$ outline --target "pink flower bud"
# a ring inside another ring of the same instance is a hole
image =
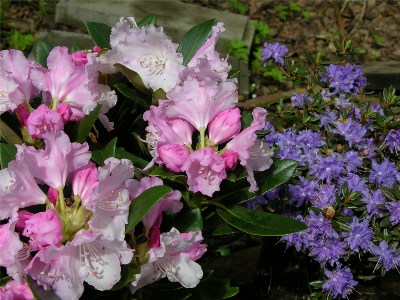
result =
[[[240,132],[241,126],[240,118],[241,118],[240,110],[237,108],[230,108],[223,111],[216,116],[208,125],[209,139],[216,145],[223,143],[228,141],[234,137]]]
[[[184,164],[190,153],[187,147],[183,145],[171,144],[167,144],[158,148],[158,152],[164,164],[165,164],[167,168],[175,172],[180,172],[181,170],[182,165]]]
[[[226,151],[220,156],[224,159],[226,168],[227,170],[231,170],[235,169],[235,168],[237,164],[238,159],[238,155],[236,152],[230,151]]]
[[[101,48],[99,46],[95,45],[92,49],[93,52],[95,52],[99,53],[101,50]]]
[[[24,229],[26,225],[26,221],[30,219],[30,217],[34,214],[30,212],[25,210],[22,210],[18,212],[18,220],[15,226],[16,226],[16,229],[22,232]]]
[[[21,124],[26,127],[27,125],[27,120],[29,116],[29,113],[25,105],[22,104],[18,106],[15,111],[17,114],[18,119]]]
[[[43,247],[50,245],[59,246],[62,239],[62,224],[61,220],[57,214],[54,210],[51,209],[44,212],[40,212],[33,215],[25,222],[26,226],[23,232],[23,235],[30,238],[29,243],[29,247],[33,250],[37,250]]]
[[[47,193],[47,196],[50,202],[54,205],[56,205],[56,204],[58,197],[58,191],[55,189],[51,187],[50,187]]]
[[[72,115],[72,111],[71,107],[67,104],[63,103],[57,107],[56,111],[60,114],[64,124],[66,124],[70,119]]]
[[[86,65],[88,61],[87,56],[87,55],[84,51],[80,50],[77,51],[71,54],[71,57],[76,66],[82,66]]]

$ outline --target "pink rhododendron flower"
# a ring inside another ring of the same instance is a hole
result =
[[[50,246],[39,251],[26,269],[30,276],[46,289],[51,288],[63,300],[78,300],[82,294],[84,289],[83,284],[84,281],[91,285],[98,290],[102,291],[111,289],[121,278],[121,264],[126,264],[130,263],[133,256],[133,250],[128,248],[125,241],[115,241],[104,239],[99,235],[83,230],[77,232],[73,240],[69,242],[63,247],[58,247]]]
[[[15,225],[18,219],[17,214],[15,212],[7,224],[0,225],[0,266],[4,267],[8,267],[16,263],[17,256],[18,252],[23,248],[23,243],[20,241],[19,236],[15,231]]]
[[[190,153],[189,149],[186,146],[182,145],[171,144],[167,144],[158,148],[158,152],[161,159],[167,168],[175,172],[180,172],[182,166],[188,157]]]
[[[56,204],[59,194],[57,190],[51,187],[49,187],[47,194],[48,199],[53,205],[57,205]]]
[[[15,280],[14,280],[7,282],[7,283],[4,288],[0,288],[0,299],[5,300],[34,300],[33,294],[32,293],[30,289],[26,283],[22,284]]]
[[[236,152],[239,158],[240,164],[244,166],[248,173],[247,179],[251,185],[249,191],[254,192],[258,190],[256,182],[254,178],[254,170],[259,171],[263,171],[269,168],[272,164],[272,152],[267,144],[257,139],[256,131],[264,128],[265,124],[265,120],[267,113],[265,109],[257,107],[252,111],[253,119],[251,125],[227,143],[226,148],[229,151]]]
[[[32,250],[36,250],[40,249],[49,245],[61,246],[62,234],[62,223],[59,217],[55,211],[51,209],[44,212],[40,212],[33,215],[25,222],[25,227],[23,233],[23,235],[29,238],[29,246]]]
[[[134,169],[130,160],[124,159],[120,160],[115,158],[108,158],[104,163],[104,167],[99,167],[97,176],[98,184],[94,189],[90,199],[89,209],[93,211],[93,216],[89,223],[91,230],[95,233],[101,234],[106,239],[123,241],[125,237],[125,226],[128,222],[129,207],[130,203],[129,194],[128,190],[125,186],[125,181],[133,177]],[[93,179],[88,182],[89,188],[95,184]]]
[[[224,143],[231,139],[239,133],[241,128],[241,116],[239,108],[231,108],[225,110],[220,113],[209,123],[208,127],[209,139],[216,145]]]
[[[161,278],[167,277],[172,282],[179,282],[184,288],[195,288],[203,276],[203,272],[200,265],[194,261],[198,259],[206,252],[206,245],[200,243],[203,239],[200,231],[180,234],[176,228],[172,228],[170,232],[161,234],[160,239],[159,247],[151,248],[148,253],[149,260],[147,264],[142,265],[140,274],[137,274],[130,287],[132,293],[134,293],[140,288],[156,281]]]
[[[102,71],[106,73],[115,73],[116,69],[112,67],[115,63],[119,63],[138,73],[142,79],[145,86],[155,91],[161,88],[167,92],[173,88],[179,81],[179,74],[184,68],[182,55],[177,52],[178,45],[173,43],[169,37],[164,33],[162,27],[157,28],[152,24],[143,27],[139,29],[136,24],[133,18],[124,19],[122,17],[119,22],[113,27],[111,32],[110,41],[112,48],[106,54],[99,57],[99,61],[104,65]]]
[[[238,155],[236,152],[230,151],[226,151],[220,156],[224,159],[226,168],[227,170],[231,170],[235,169],[235,168],[237,164],[238,159]]]
[[[165,100],[166,107],[165,110],[168,118],[181,118],[189,122],[198,130],[207,128],[208,123],[217,115],[224,110],[229,108],[233,108],[238,101],[238,97],[235,83],[230,81],[219,83],[208,78],[200,81],[192,77],[190,77],[182,83],[182,86],[177,86],[166,95],[169,100]]]
[[[64,124],[62,119],[59,113],[53,110],[48,108],[45,104],[41,104],[38,108],[31,113],[27,119],[27,129],[30,135],[34,138],[43,138],[44,134],[50,132],[56,132],[64,129]]]
[[[12,111],[16,109],[19,104],[19,102],[14,102],[11,97],[12,93],[18,88],[18,83],[14,80],[12,78],[9,74],[0,68],[0,114],[1,114],[10,110]]]
[[[99,46],[95,45],[94,47],[93,45],[92,51],[97,53],[101,52],[101,48]]]
[[[71,143],[68,136],[62,131],[44,134],[45,150],[38,150],[33,147],[24,145],[17,145],[17,158],[21,159],[25,162],[33,176],[42,182],[55,189],[64,188],[68,175],[79,168],[87,164],[91,156],[87,144]]]
[[[74,174],[72,178],[72,186],[73,194],[79,196],[83,204],[86,207],[93,209],[93,202],[92,204],[93,199],[92,194],[94,193],[94,189],[98,186],[99,182],[97,178],[98,174],[98,171],[96,166],[93,162],[89,161],[88,164],[78,169]]]
[[[88,61],[87,56],[87,55],[84,51],[80,50],[77,51],[72,53],[71,56],[72,59],[76,66],[82,66],[86,65]]]
[[[145,228],[149,229],[153,226],[157,219],[161,216],[163,211],[169,211],[175,213],[179,212],[183,208],[183,204],[184,203],[180,202],[181,197],[181,193],[178,191],[173,191],[168,194],[152,208],[148,214],[141,220]],[[133,179],[128,181],[127,185],[131,199],[134,199],[146,190],[152,187],[157,186],[163,185],[163,181],[156,177],[145,177],[138,181]]]
[[[196,192],[201,192],[203,195],[212,196],[215,191],[219,191],[221,181],[227,177],[224,159],[217,154],[211,147],[206,147],[190,154],[190,155],[181,169],[186,172],[188,178],[187,182],[191,191]]]
[[[60,115],[62,119],[64,124],[65,124],[70,120],[72,115],[72,111],[71,107],[67,104],[65,103],[61,103],[63,104],[58,105],[56,109],[56,110]]]
[[[0,83],[0,96],[5,91],[9,92],[8,96],[12,103],[11,106],[15,105],[11,110],[15,109],[19,104],[23,104],[25,102],[30,102],[38,93],[38,91],[31,81],[31,74],[32,70],[36,69],[38,65],[35,62],[27,60],[22,51],[12,49],[10,50],[4,50],[0,52]],[[11,92],[10,88],[11,82],[7,82],[11,79],[17,86]],[[3,89],[4,85],[9,87],[9,88],[5,90]],[[0,113],[4,111],[0,108]]]
[[[16,227],[18,231],[22,232],[24,230],[26,223],[26,221],[34,214],[30,212],[25,210],[21,210],[19,211],[18,212],[18,220],[15,226]]]
[[[11,217],[15,209],[23,208],[31,205],[44,204],[46,200],[46,196],[38,186],[34,178],[31,173],[31,168],[27,166],[23,160],[17,159],[9,163],[7,168],[0,170],[0,220],[2,220]]]
[[[26,128],[27,124],[27,120],[29,116],[29,113],[25,105],[24,104],[20,104],[15,110],[15,112],[21,125],[25,126]]]

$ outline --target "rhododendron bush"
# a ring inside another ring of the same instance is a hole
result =
[[[146,299],[173,297],[180,299],[226,299],[238,293],[238,289],[202,268],[202,260],[221,251],[227,236],[242,232],[263,236],[287,235],[307,229],[304,223],[291,217],[248,209],[244,203],[288,181],[299,164],[294,159],[278,159],[264,139],[267,109],[256,107],[245,119],[237,105],[238,100],[237,83],[227,59],[216,51],[216,43],[225,29],[223,24],[211,20],[191,28],[177,45],[165,34],[162,27],[155,26],[155,17],[151,16],[139,22],[131,18],[122,18],[111,28],[104,24],[87,22],[86,26],[94,42],[93,49],[81,49],[76,45],[70,48],[38,42],[36,61],[29,60],[19,51],[11,49],[0,51],[0,113],[9,132],[14,132],[24,142],[15,144],[6,136],[1,144],[0,197],[0,265],[6,276],[1,279],[0,299],[90,299],[101,296]]]

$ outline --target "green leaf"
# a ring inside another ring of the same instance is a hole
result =
[[[289,160],[282,160],[274,159],[273,165],[266,172],[255,172],[255,178],[259,188],[258,194],[262,194],[267,192],[278,186],[287,182],[291,178],[297,167],[298,163],[297,161]],[[231,204],[239,204],[247,201],[257,196],[257,194],[248,191],[249,187],[248,183],[244,180],[241,182],[237,182],[233,183],[229,182],[224,183],[221,187],[221,191],[219,199],[223,199],[223,203],[228,205]]]
[[[154,104],[158,105],[158,100],[163,100],[167,99],[166,94],[166,92],[162,89],[160,88],[155,91],[154,92],[152,96],[152,100]]]
[[[77,51],[85,49],[83,47],[74,42],[73,43],[70,49],[70,53],[73,53]]]
[[[122,73],[133,85],[137,89],[144,94],[151,94],[150,90],[145,86],[142,79],[138,73],[132,70],[121,64],[117,63],[113,65],[115,66],[114,67]]]
[[[155,25],[156,24],[157,16],[153,14],[152,14],[148,16],[143,19],[137,23],[137,25],[140,29],[141,28],[145,26],[147,26],[151,24]]]
[[[211,35],[212,27],[216,23],[215,19],[211,19],[203,23],[197,25],[190,29],[184,36],[180,45],[179,44],[178,52],[182,53],[183,57],[183,65],[187,65],[193,57],[199,48],[206,42],[207,38]]]
[[[146,167],[149,163],[149,161],[147,161],[125,150],[121,147],[117,147],[115,153],[115,157],[119,159],[123,159],[123,158],[131,160],[134,166],[142,169]]]
[[[49,291],[45,291],[42,287],[37,284],[36,280],[32,279],[28,274],[27,279],[27,283],[33,295],[35,300],[60,300],[60,298],[50,289]]]
[[[50,43],[43,41],[38,41],[36,45],[36,59],[39,64],[47,68],[47,58],[49,54],[54,47]]]
[[[104,160],[111,157],[115,157],[116,149],[117,137],[116,137],[110,141],[102,151],[103,157]]]
[[[77,136],[76,141],[80,143],[83,143],[86,139],[94,124],[97,119],[102,107],[100,103],[90,114],[85,116],[78,124],[77,129]]]
[[[17,150],[15,146],[3,143],[0,143],[0,159],[1,169],[7,168],[9,162],[15,159],[16,154]]]
[[[130,206],[129,212],[128,223],[126,226],[126,234],[133,229],[153,207],[169,193],[173,190],[167,186],[154,186],[144,191],[144,192],[134,199]]]
[[[218,300],[230,298],[238,294],[240,288],[236,287],[231,287],[229,280],[215,279],[216,275],[212,274],[209,278],[200,282],[196,288],[192,289],[192,297],[190,297],[190,300]]]
[[[108,25],[103,23],[93,22],[84,22],[87,28],[88,32],[95,44],[101,48],[110,48],[110,41],[111,27]]]
[[[135,278],[135,275],[140,273],[140,269],[138,268],[134,268],[130,265],[122,265],[121,268],[121,278],[118,283],[117,283],[110,289],[113,291],[121,290],[123,288],[128,284],[132,282]]]
[[[126,84],[122,83],[118,83],[113,86],[126,97],[131,100],[140,105],[146,109],[149,109],[151,104],[151,99],[149,98],[146,99],[144,95],[140,93],[133,89],[129,88]]]
[[[178,214],[167,214],[162,224],[166,224],[166,227],[173,227],[177,228],[180,232],[184,232],[195,231],[203,230],[203,220],[200,208],[193,209],[189,209],[183,210]]]
[[[279,236],[294,233],[304,230],[308,227],[303,223],[295,219],[280,215],[273,214],[256,210],[250,210],[240,206],[234,206],[224,209],[217,209],[217,213],[229,224],[238,229],[249,234],[263,236]]]
[[[228,235],[237,233],[238,231],[234,228],[228,224],[226,223],[224,223],[219,225],[212,231],[211,235],[213,236]]]

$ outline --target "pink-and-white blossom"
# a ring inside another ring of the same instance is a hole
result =
[[[44,134],[50,132],[56,132],[64,129],[64,123],[61,116],[58,112],[48,108],[45,104],[41,104],[37,109],[30,113],[27,119],[27,129],[29,134],[34,138],[43,138]]]
[[[241,114],[239,108],[230,108],[221,112],[216,116],[211,121],[208,126],[209,139],[215,144],[213,145],[218,145],[227,142],[238,134],[239,134],[241,127]]]
[[[189,122],[198,130],[207,128],[209,122],[223,110],[234,107],[238,100],[238,96],[235,83],[231,81],[226,81],[219,83],[208,78],[201,81],[189,76],[181,85],[177,86],[166,95],[169,100],[165,100],[166,109],[165,109],[167,118],[180,118]]]
[[[20,241],[19,236],[15,231],[15,225],[18,220],[18,216],[15,212],[7,224],[0,225],[0,266],[4,267],[8,267],[16,263],[17,256],[18,252],[23,248],[23,243]]]
[[[138,73],[142,79],[145,86],[155,91],[161,88],[167,92],[173,88],[179,81],[179,74],[184,68],[182,55],[177,52],[178,45],[172,42],[170,38],[164,33],[162,27],[156,27],[152,24],[138,28],[133,18],[121,19],[112,29],[110,40],[112,48],[105,54],[100,56],[99,60],[104,66],[101,72],[110,73],[115,73],[116,69],[112,66],[116,63],[119,63]]]
[[[189,150],[186,146],[182,145],[172,144],[166,144],[158,148],[158,153],[163,163],[164,163],[167,168],[175,172],[180,172],[183,165],[190,154]]]
[[[204,195],[212,197],[213,193],[220,190],[220,185],[223,179],[227,178],[224,159],[215,152],[213,148],[207,147],[202,149],[192,152],[181,169],[186,172],[188,178],[187,182],[191,191],[196,192],[200,192]]]
[[[32,293],[30,289],[26,283],[22,284],[16,280],[12,280],[8,282],[7,283],[4,287],[0,288],[0,299],[5,300],[34,300],[33,294]]]

